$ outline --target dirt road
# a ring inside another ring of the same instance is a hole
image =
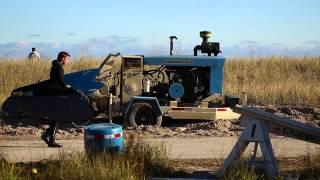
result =
[[[159,138],[145,139],[147,142],[155,144],[164,144],[167,149],[169,157],[172,159],[207,159],[211,158],[216,159],[225,158],[231,150],[237,139],[236,137],[209,137],[205,138]],[[2,140],[0,144],[0,153],[2,153],[6,160],[10,162],[33,162],[47,159],[50,157],[57,157],[60,152],[84,151],[84,145],[82,140],[63,140],[57,141],[63,145],[63,148],[48,148],[44,142],[37,140],[21,140],[17,141],[11,140]],[[277,157],[294,157],[302,155],[319,153],[320,145],[309,143],[302,141],[281,137],[273,137],[272,141],[274,152]],[[248,149],[249,151],[245,154],[249,154],[250,148],[252,151],[253,147],[251,144]]]

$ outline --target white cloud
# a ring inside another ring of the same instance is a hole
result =
[[[40,37],[42,35],[38,34],[28,34],[29,37]]]
[[[77,33],[70,32],[66,34],[69,36],[75,36],[76,34]]]
[[[320,42],[316,40],[312,41],[308,41],[300,44],[301,45],[295,46],[289,46],[285,44],[281,43],[263,44],[253,41],[244,41],[228,47],[222,47],[222,51],[223,51],[225,56],[233,56],[231,57],[240,56],[320,56]]]
[[[115,36],[98,37],[86,40],[80,43],[70,43],[48,42],[40,42],[34,43],[27,41],[15,42],[4,44],[0,44],[0,56],[11,57],[26,57],[29,52],[30,52],[32,47],[36,47],[42,56],[43,57],[55,58],[57,53],[62,50],[70,52],[72,56],[104,56],[110,53],[120,52],[123,53],[133,53],[137,51],[143,51],[143,47],[141,47],[137,38],[131,37],[127,37],[119,36],[113,35]]]
[[[112,35],[113,36],[98,37],[92,38],[82,42],[78,43],[41,42],[33,43],[34,42],[23,41],[4,44],[0,44],[0,56],[15,57],[26,57],[32,47],[36,47],[43,57],[55,58],[58,52],[62,50],[70,52],[73,57],[82,56],[105,56],[110,53],[132,54],[155,55],[165,55],[169,54],[169,44],[158,44],[156,43],[144,44],[135,37]],[[221,44],[222,55],[227,57],[246,56],[267,56],[274,55],[297,56],[320,56],[320,41],[316,40],[312,40],[304,42],[297,46],[291,46],[281,43],[263,44],[259,42],[251,40],[245,40],[231,46],[225,46]],[[180,54],[192,55],[195,44],[189,45],[183,44],[182,41],[176,41],[174,44],[174,54]]]

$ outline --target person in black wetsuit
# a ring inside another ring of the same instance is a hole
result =
[[[63,66],[69,63],[70,58],[70,54],[64,51],[60,51],[57,57],[57,60],[53,60],[51,69],[50,73],[49,88],[59,93],[65,91],[67,91],[70,87],[69,85],[65,84],[64,79],[64,71]],[[62,147],[61,145],[56,143],[55,141],[55,137],[57,126],[57,122],[53,121],[49,123],[49,127],[41,137],[48,145],[48,147]]]

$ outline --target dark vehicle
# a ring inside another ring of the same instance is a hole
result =
[[[65,89],[57,89],[48,87],[48,81],[44,81],[39,83],[26,86],[13,90],[10,97],[3,103],[2,110],[4,113],[11,117],[28,117],[45,120],[51,121],[64,122],[71,122],[86,121],[96,116],[94,110],[86,96],[81,93],[73,88]]]

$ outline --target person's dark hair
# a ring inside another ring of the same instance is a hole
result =
[[[37,49],[34,47],[33,46],[32,51],[35,51]]]
[[[70,57],[70,54],[68,52],[62,51],[60,52],[59,53],[57,57],[57,60],[61,61],[63,57]]]

